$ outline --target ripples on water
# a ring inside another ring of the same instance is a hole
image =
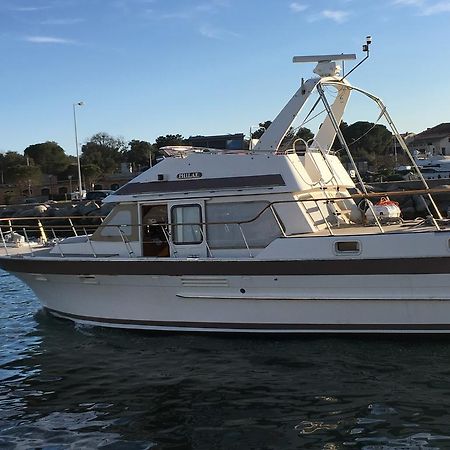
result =
[[[322,336],[274,337],[152,334],[84,327],[50,317],[39,309],[39,304],[32,293],[12,276],[0,271],[0,448],[13,448],[192,449],[354,449],[375,450],[394,449],[425,450],[450,448],[450,338],[413,337],[415,338],[349,336],[345,337]]]

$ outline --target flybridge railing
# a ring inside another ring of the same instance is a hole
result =
[[[247,250],[249,256],[254,257],[254,250],[262,247],[255,245],[251,245],[251,241],[245,231],[245,226],[255,222],[266,212],[270,212],[279,230],[279,235],[286,238],[295,237],[286,234],[282,221],[276,211],[276,205],[295,203],[300,204],[314,203],[318,217],[322,222],[330,235],[334,235],[339,223],[336,215],[334,224],[329,218],[334,214],[328,210],[328,217],[319,205],[329,205],[339,201],[350,200],[367,200],[386,197],[421,195],[433,193],[449,193],[448,189],[394,191],[390,192],[346,195],[337,197],[325,196],[321,198],[310,197],[294,200],[280,200],[269,203],[250,219],[234,221],[163,223],[103,224],[104,216],[27,217],[9,218],[0,218],[0,239],[6,255],[20,253],[27,253],[33,255],[35,250],[44,247],[56,247],[61,257],[74,254],[73,249],[69,252],[64,250],[61,240],[67,237],[77,236],[86,240],[90,250],[90,256],[96,257],[101,256],[98,239],[92,239],[92,234],[95,230],[103,228],[115,229],[116,233],[126,250],[125,254],[131,258],[136,256],[135,248],[129,238],[130,231],[138,230],[134,235],[139,237],[136,244],[141,245],[144,240],[138,231],[148,227],[156,227],[160,229],[161,242],[165,242],[169,249],[172,257],[176,257],[177,252],[176,245],[172,239],[173,230],[177,227],[192,227],[201,237],[201,243],[206,245],[208,256],[212,257],[213,253],[206,235],[208,226],[220,225],[237,227],[241,236],[243,247],[239,247]],[[444,229],[449,220],[434,220],[428,221],[439,231]],[[380,224],[366,223],[371,226],[381,226],[379,232],[384,233],[384,227]],[[313,218],[309,212],[312,221],[317,222],[317,217]],[[411,226],[418,226],[418,222],[413,222]]]

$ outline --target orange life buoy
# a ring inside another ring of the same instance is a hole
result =
[[[399,203],[394,201],[390,200],[388,196],[384,197],[380,197],[382,198],[376,204],[376,205],[387,206],[399,206]]]

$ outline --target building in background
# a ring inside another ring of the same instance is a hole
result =
[[[417,159],[446,156],[450,156],[450,123],[442,123],[434,127],[429,128],[414,136],[414,137],[409,143],[410,150]]]

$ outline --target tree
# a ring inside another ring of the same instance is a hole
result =
[[[135,166],[149,166],[154,158],[154,154],[156,150],[153,145],[146,141],[137,140],[133,140],[129,142],[129,150],[127,150],[125,155],[127,162],[132,164]]]
[[[31,158],[35,164],[39,166],[42,172],[46,174],[60,175],[68,167],[70,160],[62,148],[55,141],[47,141],[47,142],[30,145],[24,151],[25,157]]]
[[[94,164],[88,164],[82,166],[82,176],[84,179],[84,186],[88,191],[92,185],[101,177],[103,171],[102,170],[98,165]]]
[[[125,162],[126,158],[127,145],[122,138],[115,138],[104,132],[100,132],[92,136],[88,142],[82,146],[82,152],[81,161],[83,166],[95,165],[104,173],[110,174],[117,170],[121,162]]]
[[[182,135],[178,134],[174,135],[159,136],[156,140],[154,146],[158,149],[165,146],[174,146],[185,145],[186,141]]]
[[[297,139],[301,138],[307,142],[315,136],[309,129],[305,127],[299,127],[296,132],[293,127],[289,127],[289,128],[279,147],[280,152],[287,150],[288,148],[292,148],[293,142]],[[251,134],[251,139],[260,139],[263,134],[272,123],[272,121],[267,121],[259,123],[259,127],[256,131]]]
[[[341,129],[354,159],[357,160],[366,160],[372,167],[376,171],[383,167],[388,167],[390,162],[386,158],[386,153],[392,142],[392,134],[384,125],[376,124],[369,122],[359,121]],[[341,151],[340,153],[344,160],[348,160],[345,152]],[[341,147],[335,140],[335,146]]]
[[[16,152],[10,151],[0,155],[0,161],[1,181],[5,183],[15,183],[15,176],[12,170],[21,165],[26,165],[27,161],[26,162],[26,157]]]
[[[41,185],[42,173],[38,166],[30,165],[18,165],[10,169],[10,174],[12,178],[12,181],[22,188],[22,189],[26,188],[30,189],[32,185]]]
[[[271,125],[272,121],[266,121],[258,124],[260,128],[259,128],[252,133],[251,136],[252,139],[258,139],[263,135],[267,128]]]
[[[305,127],[300,127],[295,134],[295,139],[302,139],[306,142],[307,142],[314,138],[314,133],[309,129]]]

